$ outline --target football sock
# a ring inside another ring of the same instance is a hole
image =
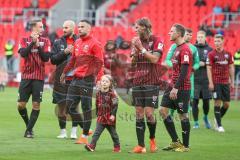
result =
[[[203,102],[203,109],[204,115],[206,115],[207,116],[209,112],[209,99],[204,99]]]
[[[172,116],[168,116],[165,120],[164,118],[164,123],[167,130],[169,134],[172,139],[172,142],[177,142],[178,138],[174,123],[171,117]]]
[[[223,126],[221,124],[221,116],[220,107],[216,106],[215,105],[214,110],[215,118],[217,122],[218,127],[219,126]]]
[[[154,122],[147,122],[147,124],[149,131],[150,135],[149,138],[151,139],[155,138],[156,124],[157,124],[156,121]]]
[[[145,122],[144,118],[140,119],[136,119],[136,130],[138,142],[139,147],[140,146],[145,147],[144,137],[145,131]]]
[[[227,111],[228,109],[229,108],[224,108],[224,106],[222,106],[220,111],[221,113],[221,117],[223,117]]]
[[[27,110],[26,108],[22,109],[18,109],[19,113],[24,121],[26,126],[28,125],[29,119],[28,115]]]
[[[198,121],[199,108],[198,107],[199,100],[197,99],[195,99],[193,100],[192,111],[194,121]]]
[[[28,131],[32,131],[32,129],[34,126],[38,118],[40,111],[41,110],[35,110],[33,109],[31,113],[29,122],[27,128]]]
[[[58,117],[58,120],[60,129],[65,129],[66,127],[66,117]]]
[[[189,147],[189,143],[190,131],[190,123],[188,118],[181,121],[182,130],[182,134],[183,144],[185,147]]]

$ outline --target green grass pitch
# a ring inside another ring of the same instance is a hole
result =
[[[240,160],[240,115],[240,101],[231,101],[230,109],[225,116],[222,121],[224,127],[226,132],[222,134],[214,131],[213,129],[209,130],[205,129],[202,120],[202,111],[200,105],[200,113],[199,117],[200,121],[200,129],[195,130],[191,129],[190,145],[191,151],[187,153],[164,152],[160,150],[156,153],[147,153],[143,155],[131,154],[128,153],[137,143],[135,128],[134,108],[127,105],[122,101],[120,100],[119,108],[117,116],[117,130],[120,138],[122,153],[112,153],[113,144],[109,134],[105,130],[100,138],[95,152],[91,153],[87,152],[82,145],[76,145],[73,140],[67,139],[57,139],[56,137],[59,133],[59,129],[57,119],[54,112],[55,107],[51,102],[52,98],[50,90],[45,90],[39,118],[34,128],[35,138],[33,139],[27,139],[23,137],[25,126],[17,111],[16,105],[17,93],[17,89],[13,88],[7,88],[4,92],[0,92],[0,160],[26,160],[30,159],[35,160],[50,160],[54,159],[59,160],[88,159],[102,159],[106,160],[111,159],[132,160],[130,159],[169,160],[210,160],[214,159],[221,160]],[[161,148],[169,144],[170,140],[156,109],[156,115],[158,119],[156,138],[158,147]],[[147,151],[149,151],[149,133],[146,127],[145,140]],[[211,108],[209,116],[212,125],[213,123],[213,106],[211,102]],[[180,121],[175,120],[179,136],[181,137]],[[91,128],[94,129],[96,121],[96,119],[93,119]],[[70,133],[71,123],[67,122],[68,133]],[[28,105],[28,114],[31,110],[31,102]],[[79,128],[79,135],[81,132]]]

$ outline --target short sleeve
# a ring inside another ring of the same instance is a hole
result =
[[[164,46],[163,41],[159,38],[157,38],[154,43],[153,50],[153,52],[157,52],[162,53],[163,51]]]
[[[191,49],[183,49],[185,50],[181,50],[180,57],[181,55],[181,64],[190,64],[190,55],[192,54],[190,50]]]
[[[214,61],[213,60],[213,55],[211,51],[208,55],[206,62],[206,64],[210,66],[213,65]]]
[[[229,53],[229,64],[233,64],[234,63],[234,59],[233,55]]]

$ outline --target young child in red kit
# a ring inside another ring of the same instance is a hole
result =
[[[113,89],[113,80],[111,76],[109,75],[103,75],[101,79],[99,89],[100,87],[100,91],[97,92],[96,97],[97,122],[96,127],[94,134],[93,134],[91,143],[85,146],[86,150],[91,151],[91,152],[95,151],[96,144],[101,134],[104,130],[106,128],[110,134],[114,144],[114,147],[113,152],[121,152],[120,148],[119,137],[116,131],[116,115],[118,107],[118,99],[116,94]]]

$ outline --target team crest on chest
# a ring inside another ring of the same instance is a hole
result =
[[[83,47],[83,51],[86,52],[90,51],[89,50],[89,45],[84,45]]]
[[[105,96],[105,101],[109,101],[110,100],[110,96]]]
[[[227,59],[229,59],[229,55],[228,54],[224,54],[224,57]]]
[[[44,46],[44,42],[39,42],[39,44],[42,48]]]

